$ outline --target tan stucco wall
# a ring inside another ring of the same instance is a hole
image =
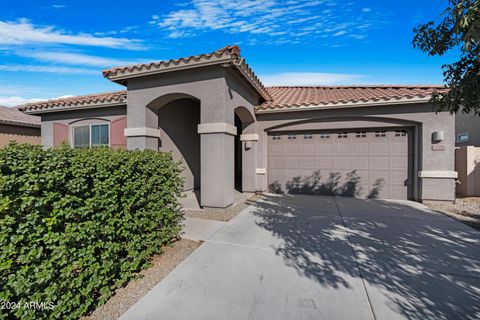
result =
[[[128,91],[127,124],[128,128],[147,128],[158,129],[162,107],[175,100],[187,98],[196,100],[200,102],[200,125],[207,125],[234,126],[235,108],[242,107],[253,113],[254,106],[260,104],[260,99],[257,93],[246,85],[244,80],[229,68],[218,66],[211,66],[137,78],[129,79],[127,85]],[[223,208],[232,204],[234,200],[234,134],[226,132],[200,132],[200,198],[202,206],[207,207]],[[165,142],[160,138],[145,136],[132,136],[127,139],[127,149],[148,149],[159,150],[159,143]],[[249,172],[254,172],[254,152],[249,151],[246,157],[251,158]],[[253,190],[255,182],[244,179]],[[166,133],[165,128],[161,128],[162,133]],[[251,191],[245,187],[243,191]],[[256,178],[251,173],[249,177]],[[167,144],[169,139],[164,139]]]
[[[19,143],[41,144],[40,129],[41,128],[26,127],[10,125],[0,124],[0,148],[6,146],[11,141],[15,141]]]
[[[160,107],[158,113],[159,129],[161,130],[159,151],[171,151],[175,160],[183,163],[184,190],[200,189],[200,137],[197,132],[197,128],[200,121],[200,103],[191,99],[181,99],[170,102],[166,105]]]
[[[456,134],[469,133],[469,141],[462,143],[457,143],[457,146],[475,146],[480,147],[480,116],[471,114],[464,114],[460,112],[456,114]]]
[[[457,193],[462,196],[480,196],[480,147],[467,146],[469,147],[462,147],[456,150],[455,155],[455,166],[458,176]]]

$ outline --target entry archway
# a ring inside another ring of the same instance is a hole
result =
[[[248,170],[252,170],[251,166],[251,162],[249,158],[253,158],[254,154],[252,149],[251,142],[242,141],[242,134],[251,133],[255,132],[255,119],[251,112],[246,107],[238,107],[235,109],[234,120],[234,124],[237,129],[237,134],[235,137],[234,144],[234,177],[235,189],[240,192],[249,191],[247,185],[252,185],[252,181],[250,181],[254,176],[248,174]]]
[[[184,190],[199,190],[201,182],[200,152],[200,136],[196,130],[200,122],[200,101],[194,97],[184,94],[176,94],[169,94],[158,98],[151,102],[147,107],[154,111],[158,117],[158,127],[160,131],[159,151],[172,152],[174,159],[183,163],[183,170],[182,174],[185,179]],[[199,196],[199,191],[195,193]]]

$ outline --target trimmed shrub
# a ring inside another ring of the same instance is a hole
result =
[[[123,285],[149,264],[150,256],[162,252],[162,246],[172,241],[181,231],[180,222],[182,218],[176,196],[181,192],[183,184],[178,163],[174,162],[170,153],[100,149],[74,149],[66,148],[42,150],[39,146],[10,144],[7,148],[0,150],[0,300],[4,304],[0,317],[31,319],[68,319],[77,318],[106,301],[116,289]]]

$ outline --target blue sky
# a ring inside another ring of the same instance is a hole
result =
[[[454,61],[456,56],[430,57],[412,48],[412,28],[422,22],[437,19],[447,4],[447,0],[404,0],[400,1],[360,0],[345,1],[337,0],[238,0],[122,1],[75,0],[69,1],[17,1],[3,1],[0,7],[0,105],[14,105],[36,100],[116,90],[123,88],[102,77],[101,70],[112,66],[174,58],[213,51],[229,44],[239,45],[246,60],[266,85],[415,84],[442,84],[441,65]]]

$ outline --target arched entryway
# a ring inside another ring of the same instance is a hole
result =
[[[161,97],[151,102],[148,107],[158,115],[158,127],[160,131],[159,150],[162,151],[172,152],[173,156],[176,161],[182,161],[184,166],[183,175],[185,179],[184,190],[191,190],[198,191],[200,188],[201,180],[200,176],[201,172],[200,161],[200,136],[197,130],[200,119],[200,101],[194,97],[183,94],[173,94]],[[194,193],[199,197],[199,192]]]
[[[242,134],[249,132],[253,132],[254,128],[253,127],[255,120],[252,114],[247,108],[243,107],[238,107],[235,109],[234,120],[234,124],[237,130],[237,134],[235,137],[234,144],[235,142],[234,148],[235,152],[234,153],[234,174],[235,190],[241,192],[246,191],[244,190],[245,180],[245,166],[244,159],[247,155],[247,151],[251,149],[251,142],[242,141]]]

